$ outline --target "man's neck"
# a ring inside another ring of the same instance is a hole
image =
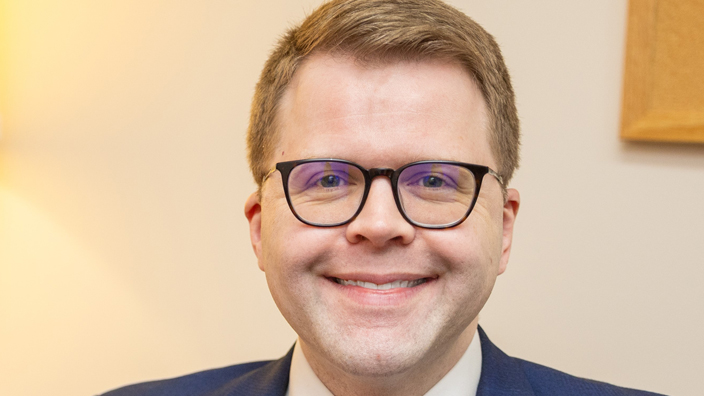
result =
[[[325,386],[335,395],[339,396],[386,395],[390,396],[401,395],[423,395],[442,379],[455,365],[466,351],[476,333],[477,321],[475,319],[461,334],[449,348],[438,349],[429,353],[413,366],[402,372],[390,375],[366,376],[352,375],[316,355],[307,347],[305,343],[301,343],[302,350],[313,371]]]

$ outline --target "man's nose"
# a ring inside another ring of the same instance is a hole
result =
[[[375,247],[382,247],[389,243],[409,244],[414,238],[417,229],[403,218],[395,202],[389,177],[375,177],[371,184],[370,190],[363,208],[359,215],[348,224],[346,231],[347,240],[353,243],[368,241]]]

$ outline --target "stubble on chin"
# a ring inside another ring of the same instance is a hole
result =
[[[414,336],[424,337],[416,333],[400,339],[394,334],[366,329],[350,329],[340,332],[328,328],[324,329],[319,328],[312,344],[307,348],[309,352],[322,360],[326,360],[326,364],[348,375],[368,378],[393,376],[402,374],[418,363],[423,357],[426,347],[417,341]]]

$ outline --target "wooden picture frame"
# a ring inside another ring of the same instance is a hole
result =
[[[630,0],[629,9],[621,126],[621,138],[630,140],[704,143],[704,0]]]

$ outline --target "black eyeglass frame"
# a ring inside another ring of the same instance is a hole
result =
[[[291,211],[298,220],[307,225],[319,227],[335,227],[349,223],[361,213],[369,193],[373,179],[379,176],[389,177],[396,206],[403,218],[409,223],[420,228],[433,229],[442,229],[455,227],[467,219],[476,203],[482,183],[483,177],[487,174],[494,176],[504,190],[505,188],[502,177],[496,172],[487,166],[446,160],[425,160],[408,163],[395,170],[390,168],[375,168],[367,169],[358,164],[346,160],[330,158],[316,158],[275,163],[275,168],[270,170],[263,178],[262,184],[277,170],[281,173],[286,200]],[[464,216],[460,219],[452,223],[437,225],[418,223],[409,218],[403,208],[398,191],[398,179],[402,171],[411,166],[424,164],[428,163],[454,165],[468,169],[474,175],[476,186],[472,200]],[[311,222],[303,219],[296,211],[290,199],[288,182],[291,171],[299,165],[312,162],[332,162],[350,165],[359,169],[363,174],[365,181],[364,192],[357,211],[347,220],[332,224],[323,224]]]

